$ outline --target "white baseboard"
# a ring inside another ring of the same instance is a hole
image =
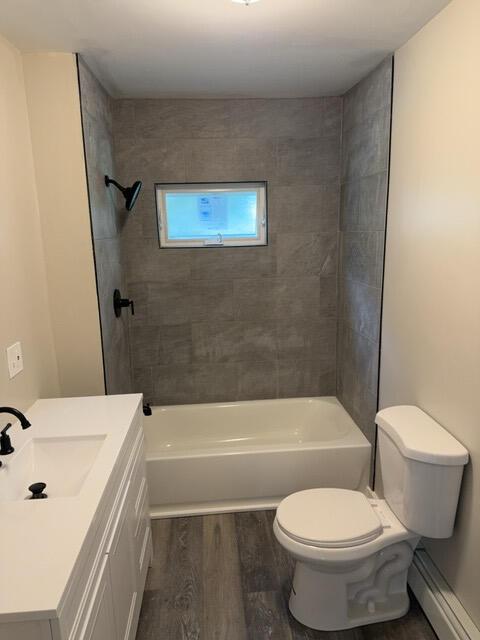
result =
[[[414,555],[414,559],[409,571],[408,580],[409,585],[433,628],[440,640],[480,640],[480,630],[475,625],[428,555],[425,550],[417,549]]]

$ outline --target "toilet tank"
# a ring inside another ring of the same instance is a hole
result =
[[[385,499],[398,518],[407,529],[420,535],[433,538],[447,538],[452,535],[463,470],[469,458],[468,451],[449,433],[439,424],[419,408],[414,406],[397,406],[381,410],[376,417],[376,422],[379,428],[378,437],[378,452]]]

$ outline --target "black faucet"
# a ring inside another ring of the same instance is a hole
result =
[[[143,412],[145,416],[151,416],[152,414],[152,410],[150,404],[151,403],[144,403],[143,406]]]
[[[7,432],[13,424],[8,423],[5,427],[0,433],[0,455],[7,455],[13,453],[14,449],[11,443],[11,439]],[[4,413],[11,414],[19,420],[21,425],[24,430],[31,426],[31,424],[28,420],[23,413],[16,409],[11,407],[0,407],[0,413]]]

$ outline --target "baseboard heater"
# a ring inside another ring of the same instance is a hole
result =
[[[409,570],[408,583],[433,628],[440,640],[480,640],[480,631],[444,579],[425,550],[419,548],[415,553],[413,562]]]

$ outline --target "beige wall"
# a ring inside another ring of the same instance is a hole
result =
[[[26,410],[38,397],[100,394],[104,392],[100,334],[83,149],[76,64],[75,57],[69,54],[31,54],[23,56],[6,41],[0,38],[0,141],[0,191],[2,195],[0,214],[0,287],[3,302],[0,323],[0,404],[10,404]],[[17,340],[22,342],[25,370],[11,381],[8,376],[5,348]]]
[[[0,404],[8,404],[27,409],[38,397],[59,395],[59,386],[50,321],[39,215],[36,193],[33,161],[21,56],[8,42],[0,38],[0,174],[0,192],[2,196],[0,208],[0,288],[2,300],[2,308],[0,314]],[[22,342],[25,370],[10,381],[8,375],[5,348],[17,340]]]
[[[472,461],[466,473],[456,529],[453,539],[426,543],[429,553],[475,622],[480,627],[480,599],[478,595],[480,522],[480,297],[480,85],[478,81],[480,6],[479,0],[455,0],[396,54],[391,172],[391,187],[387,237],[380,403],[382,407],[398,403],[415,403],[438,420],[470,450]]]
[[[24,54],[23,59],[42,232],[45,250],[45,258],[53,334],[59,374],[61,395],[68,396],[104,394],[104,386],[100,331],[84,157],[76,60],[73,54],[54,53]]]

